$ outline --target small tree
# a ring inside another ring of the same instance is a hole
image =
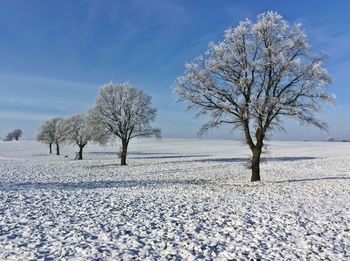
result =
[[[127,83],[119,84],[114,84],[112,82],[101,87],[99,91],[99,95],[95,100],[95,107],[89,111],[89,121],[92,126],[102,127],[111,134],[114,135],[121,140],[122,145],[121,156],[121,165],[126,165],[127,148],[130,140],[136,137],[148,137],[153,136],[160,137],[160,129],[152,128],[150,122],[154,121],[156,114],[156,109],[151,107],[151,97],[142,91]]]
[[[66,133],[64,119],[62,118],[56,118],[54,119],[58,119],[56,123],[55,134],[54,138],[54,142],[56,146],[56,155],[60,155],[60,145],[66,142],[67,140],[67,135]]]
[[[49,152],[51,155],[52,151],[53,138],[51,138],[51,135],[48,135],[48,121],[45,121],[41,126],[38,131],[36,138],[37,141],[45,143],[49,145]]]
[[[97,142],[103,145],[107,140],[107,135],[105,129],[97,126],[92,126],[88,124],[87,117],[80,114],[76,114],[68,118],[63,121],[63,126],[65,134],[66,139],[64,140],[68,143],[78,145],[79,149],[78,158],[80,160],[84,159],[82,158],[83,149],[89,141]]]
[[[276,128],[283,129],[282,122],[283,117],[295,118],[302,123],[312,124],[322,129],[326,129],[326,124],[317,120],[314,116],[314,112],[322,110],[319,101],[333,102],[333,97],[325,93],[322,89],[330,83],[330,79],[323,65],[324,56],[309,54],[310,45],[307,43],[306,36],[300,28],[300,24],[290,28],[287,22],[279,15],[273,12],[258,15],[258,21],[254,24],[248,19],[242,22],[235,28],[229,28],[225,33],[223,41],[217,44],[211,43],[205,57],[201,56],[194,62],[186,65],[186,70],[184,76],[178,78],[177,85],[175,91],[178,96],[178,101],[186,101],[190,103],[187,109],[198,109],[198,115],[210,114],[211,120],[201,128],[200,135],[210,128],[219,126],[223,124],[229,124],[234,128],[240,128],[243,132],[247,143],[252,152],[251,166],[252,170],[251,181],[260,181],[260,158],[265,138],[269,130]]]
[[[12,133],[8,133],[4,141],[12,141],[14,137],[13,138],[13,133],[11,132]]]
[[[18,129],[17,129],[13,131],[12,134],[13,137],[17,142],[18,140],[22,135],[23,134],[22,130]]]
[[[58,130],[58,123],[62,121],[64,119],[59,117],[58,118],[54,118],[50,120],[45,121],[39,129],[36,139],[40,142],[43,142],[50,145],[49,146],[50,153],[52,153],[52,144],[56,144],[56,154],[60,156],[60,150],[59,146],[62,141],[64,141],[65,137],[65,136],[62,129]]]

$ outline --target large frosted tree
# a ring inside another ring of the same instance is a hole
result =
[[[330,78],[324,66],[324,55],[310,55],[310,46],[300,24],[290,26],[279,14],[272,12],[258,15],[257,22],[253,23],[247,19],[243,21],[235,28],[230,28],[224,32],[224,41],[217,43],[210,43],[209,48],[204,56],[199,57],[191,63],[186,64],[186,70],[183,76],[178,78],[175,90],[178,101],[184,101],[189,103],[188,109],[198,110],[198,115],[209,115],[210,121],[201,128],[200,134],[204,133],[210,128],[228,124],[243,131],[247,143],[252,152],[251,166],[252,170],[251,181],[260,181],[260,157],[266,136],[271,129],[283,129],[282,120],[286,117],[294,118],[300,122],[313,125],[326,130],[326,124],[316,119],[314,113],[321,110],[320,102],[333,102],[333,97],[323,90],[330,82]]]
[[[160,129],[151,127],[151,122],[155,121],[156,113],[156,109],[152,108],[151,97],[140,89],[136,88],[130,84],[126,83],[118,84],[110,83],[105,85],[100,88],[98,97],[95,100],[95,107],[89,111],[89,121],[92,126],[101,127],[105,128],[110,134],[118,138],[121,142],[122,146],[120,154],[121,161],[121,165],[126,165],[127,149],[131,139],[137,137],[148,137],[153,136],[160,137]]]
[[[78,160],[83,160],[83,148],[90,142],[97,142],[103,145],[107,140],[107,135],[105,129],[97,126],[92,126],[89,124],[86,116],[81,114],[76,114],[69,117],[61,122],[65,138],[65,142],[71,144],[76,144],[79,148],[78,156]]]

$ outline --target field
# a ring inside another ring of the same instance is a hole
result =
[[[250,154],[247,147],[238,141],[194,139],[166,139],[160,140],[141,139],[131,141],[128,157],[128,166],[120,166],[116,153],[118,146],[110,147],[90,146],[86,148],[83,161],[74,161],[74,153],[78,149],[68,146],[62,147],[61,156],[49,155],[47,146],[33,141],[5,142],[0,143],[0,259],[17,260],[43,259],[48,260],[131,260],[153,260],[236,259],[240,260],[255,259],[350,260],[350,143],[300,142],[270,142],[261,167],[262,182],[250,183],[250,171],[246,165]]]

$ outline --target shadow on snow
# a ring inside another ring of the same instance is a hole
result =
[[[150,187],[148,188],[156,187],[160,187],[172,185],[196,185],[198,186],[211,184],[213,181],[209,180],[199,179],[194,179],[192,180],[132,180],[110,181],[96,181],[74,182],[36,182],[14,183],[0,183],[0,191],[14,191],[34,189],[59,190],[68,190],[91,189],[106,189],[121,188]],[[330,177],[314,178],[300,179],[277,181],[271,183],[280,183],[303,182],[315,181],[334,180],[350,180],[350,177],[339,176],[337,177]],[[234,184],[240,186],[243,184]],[[248,185],[244,183],[243,185]]]
[[[95,181],[73,182],[36,182],[14,183],[0,183],[0,191],[12,191],[34,189],[55,189],[68,190],[89,189],[122,188],[145,187],[155,187],[173,185],[190,185],[188,184],[200,185],[202,182],[198,183],[194,180],[122,180],[118,181]]]
[[[180,160],[182,159],[193,158],[208,157],[212,155],[179,155],[177,156],[161,156],[139,157],[128,157],[128,159],[179,159],[179,161],[169,161],[155,162],[150,164],[154,164],[152,165],[159,164],[176,164],[191,163],[200,162],[204,163],[217,162],[221,163],[238,162],[244,163],[249,162],[250,158],[210,158],[202,159],[184,160]],[[318,159],[315,157],[276,157],[272,158],[262,158],[260,162],[277,161],[290,161],[290,162],[303,160],[307,160]],[[95,168],[116,167],[120,167],[120,163],[113,163],[115,164],[96,165],[90,166],[85,167],[87,168]],[[135,162],[127,166],[132,167],[137,167],[149,165],[150,163],[135,164]]]
[[[164,156],[155,156],[139,157],[128,157],[131,159],[173,159],[190,158],[194,158],[207,157],[212,155],[173,155],[170,156],[168,155]]]
[[[318,159],[315,157],[270,157],[268,158],[261,158],[261,162],[285,161],[290,162],[303,160],[307,160]],[[192,160],[195,162],[246,162],[250,160],[250,158],[212,158],[214,159],[210,159]]]
[[[149,153],[135,152],[131,152],[129,153],[128,154],[128,159],[170,159],[191,158],[204,157],[208,157],[212,155],[201,154],[203,155],[181,155],[174,153]],[[86,154],[95,155],[113,155],[117,156],[119,154],[116,152],[86,152]]]
[[[350,180],[350,177],[340,176],[336,177],[329,177],[313,178],[300,179],[286,180],[280,181],[276,181],[276,183],[283,183],[296,182],[300,182],[315,181],[332,180]]]

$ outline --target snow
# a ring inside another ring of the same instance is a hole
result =
[[[262,182],[250,183],[250,171],[245,167],[250,153],[247,146],[237,141],[194,139],[164,139],[160,141],[147,139],[139,139],[131,141],[127,166],[120,167],[116,154],[118,147],[102,147],[90,145],[86,147],[84,161],[74,161],[76,147],[62,146],[62,156],[48,155],[48,146],[32,141],[6,142],[0,143],[0,259],[18,260],[23,259],[95,260],[136,259],[146,260],[193,259],[262,259],[343,260],[350,259],[350,172],[350,143],[300,142],[269,142],[268,152],[263,155],[265,159],[261,166]]]

